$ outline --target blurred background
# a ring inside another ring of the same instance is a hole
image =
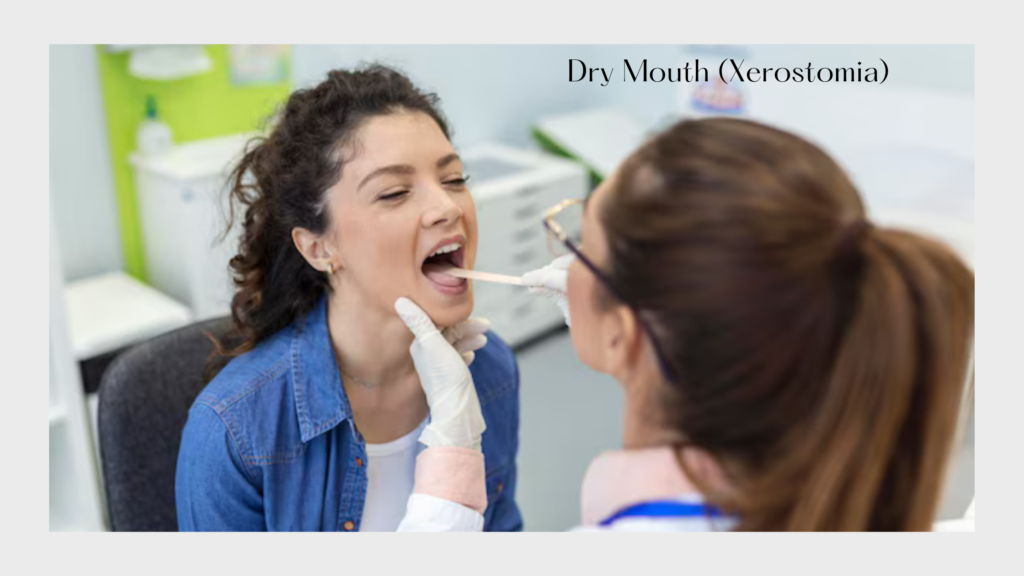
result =
[[[544,209],[567,197],[582,197],[651,132],[684,116],[728,115],[752,118],[794,131],[828,150],[856,180],[876,222],[910,228],[946,240],[973,267],[974,179],[974,46],[799,46],[777,45],[556,46],[50,45],[50,530],[105,530],[138,527],[121,497],[143,484],[142,497],[173,513],[173,466],[181,420],[127,418],[117,412],[137,401],[181,419],[192,399],[162,392],[160,379],[134,384],[146,390],[131,400],[103,401],[105,426],[99,426],[100,392],[104,386],[130,387],[128,370],[108,370],[117,359],[144,343],[178,342],[227,314],[231,291],[226,268],[237,230],[215,242],[224,225],[224,175],[247,138],[265,128],[265,120],[292,90],[318,83],[328,71],[375,60],[401,68],[421,87],[437,93],[454,130],[454,142],[473,178],[480,225],[479,269],[517,275],[550,261],[539,220]],[[521,288],[478,283],[475,314],[491,318],[497,332],[516,349],[521,369],[521,440],[517,497],[527,530],[564,530],[578,523],[579,486],[588,463],[599,452],[620,445],[621,397],[614,381],[590,371],[577,360],[556,307],[525,296]],[[712,71],[723,58],[745,59],[748,66],[824,67],[877,66],[883,57],[891,70],[886,84],[826,84],[608,83],[568,82],[569,59],[620,71],[624,58],[636,67],[646,57],[649,67],[677,67],[697,58]],[[962,446],[958,446],[940,518],[960,518],[974,495],[973,390]],[[126,433],[154,436],[157,464],[126,466],[118,439]]]

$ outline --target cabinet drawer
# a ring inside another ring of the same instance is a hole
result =
[[[486,318],[491,321],[493,331],[510,345],[514,346],[530,338],[557,326],[564,322],[561,312],[554,303],[536,295],[530,294],[524,290],[519,296],[480,306],[474,310],[474,316]]]
[[[538,220],[542,219],[546,210],[568,198],[584,198],[586,194],[585,180],[572,176],[567,176],[557,180],[545,182],[523,187],[514,194],[516,212],[523,217],[535,216]]]
[[[528,244],[545,241],[546,229],[541,225],[530,225],[514,230],[511,234],[511,240],[513,245],[519,245]]]
[[[499,196],[490,196],[477,204],[479,240],[476,267],[483,271],[516,275],[547,265],[552,259],[548,246],[547,233],[542,220],[546,210],[567,197],[573,197],[574,186],[571,178],[557,181],[526,186]],[[561,220],[571,235],[578,237],[579,221]]]
[[[479,256],[475,264],[475,269],[486,272],[517,276],[542,267],[548,264],[553,258],[548,250],[546,242],[538,239],[528,244],[518,245],[511,244],[507,245],[501,250],[493,250]]]
[[[510,285],[486,282],[473,281],[474,310],[481,309],[489,309],[499,305],[502,306],[511,300],[516,298],[522,293],[527,293],[528,289],[522,286]]]
[[[545,233],[523,233],[516,242],[516,235],[510,234],[503,238],[485,237],[481,233],[475,267],[481,271],[511,275],[517,275],[545,265],[552,259],[548,247]]]

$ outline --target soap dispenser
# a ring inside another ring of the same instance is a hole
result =
[[[141,154],[149,156],[163,152],[173,147],[173,140],[170,127],[159,119],[155,96],[147,96],[146,103],[145,119],[140,123],[137,133],[137,149]]]

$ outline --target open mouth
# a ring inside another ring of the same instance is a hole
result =
[[[445,294],[460,294],[465,291],[468,283],[466,279],[454,277],[445,273],[449,269],[457,267],[462,268],[464,261],[464,239],[454,239],[450,241],[445,241],[439,246],[427,257],[422,265],[422,272],[436,289]]]

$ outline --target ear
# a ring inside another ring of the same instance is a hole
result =
[[[297,249],[304,258],[314,269],[324,272],[330,272],[332,263],[335,270],[340,267],[334,256],[334,252],[324,236],[303,228],[297,227],[292,229],[292,240]]]
[[[634,311],[625,305],[617,305],[608,316],[605,331],[607,357],[609,372],[617,377],[621,383],[629,380],[628,375],[635,371],[642,355],[642,335],[639,329],[639,323]]]

